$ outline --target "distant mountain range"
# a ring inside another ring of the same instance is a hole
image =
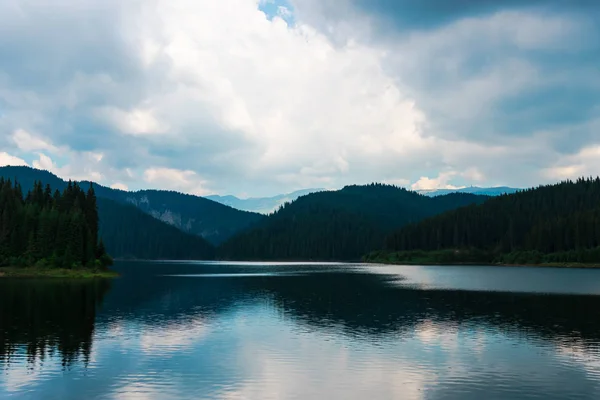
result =
[[[467,193],[480,195],[493,196],[498,196],[504,194],[511,194],[516,192],[521,189],[514,188],[502,186],[500,187],[480,187],[473,186],[457,189],[442,189],[422,190],[418,190],[417,192],[431,197],[436,196],[443,195],[451,193]]]
[[[252,198],[243,199],[230,195],[221,196],[217,195],[204,196],[206,198],[237,209],[265,214],[269,214],[277,210],[279,207],[287,202],[291,202],[302,196],[313,193],[324,191],[327,189],[317,188],[312,189],[305,189],[296,191],[286,194],[282,194],[270,197]],[[503,187],[480,187],[473,186],[457,189],[444,189],[418,190],[415,192],[431,197],[453,193],[467,193],[479,195],[494,196],[514,193],[520,189],[502,186]]]
[[[394,230],[450,210],[483,202],[502,193],[514,193],[517,189],[505,187],[489,188],[472,187],[463,189],[416,192],[394,186],[379,184],[347,186],[340,190],[307,189],[270,197],[242,199],[232,196],[208,196],[207,198],[163,190],[143,190],[133,192],[113,189],[90,182],[78,182],[85,189],[92,184],[97,196],[100,221],[100,231],[110,255],[119,258],[162,259],[211,259],[266,260],[356,260],[369,251],[382,247],[385,237]],[[6,179],[18,180],[25,193],[38,181],[50,185],[53,190],[67,188],[68,182],[47,171],[24,167],[0,167],[0,175]]]
[[[271,213],[277,210],[279,207],[287,202],[291,202],[302,196],[313,193],[322,191],[326,189],[303,189],[286,194],[282,194],[270,197],[254,198],[249,198],[243,199],[230,195],[223,196],[215,195],[206,196],[206,198],[237,209],[265,214]]]

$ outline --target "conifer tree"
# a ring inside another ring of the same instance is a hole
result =
[[[112,261],[103,247],[98,252],[98,213],[96,207],[96,198],[92,187],[86,194],[77,183],[70,182],[62,193],[58,191],[53,192],[50,186],[43,186],[41,182],[35,182],[25,198],[23,198],[22,189],[18,182],[13,183],[9,180],[0,179],[0,265],[30,265],[40,262],[46,265],[69,268],[75,266],[96,265],[95,259],[102,265],[109,265]]]

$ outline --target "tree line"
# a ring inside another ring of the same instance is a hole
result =
[[[507,263],[572,262],[600,262],[600,178],[581,178],[575,181],[568,180],[552,185],[543,186],[493,198],[482,204],[463,207],[407,226],[390,235],[386,240],[385,250],[402,253],[393,257],[410,259],[410,251],[413,257],[424,257],[419,251],[430,252],[430,256],[442,260],[460,261],[467,259],[471,261],[491,261]]]
[[[367,185],[351,185],[337,191],[327,191],[309,194],[301,197],[291,203],[286,203],[278,210],[251,228],[235,236],[217,249],[217,256],[222,259],[253,260],[359,260],[366,252],[382,247],[387,234],[402,226],[451,209],[470,204],[483,202],[488,197],[458,193],[431,198],[396,186],[376,183]]]
[[[92,185],[86,192],[77,183],[69,182],[66,188],[61,192],[37,181],[24,196],[22,185],[18,182],[0,178],[0,265],[9,266],[45,266],[59,268],[96,267],[106,267],[113,262],[98,235],[99,222],[96,197]]]

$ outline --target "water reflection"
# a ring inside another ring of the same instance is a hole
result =
[[[502,331],[516,331],[529,336],[564,341],[577,340],[584,344],[594,345],[600,341],[600,296],[539,294],[533,293],[441,290],[422,290],[409,287],[401,288],[385,284],[378,276],[358,273],[342,275],[323,275],[317,280],[309,276],[298,277],[293,280],[278,278],[264,280],[259,284],[254,281],[245,282],[257,290],[269,290],[281,310],[295,318],[318,327],[336,326],[343,329],[349,334],[391,335],[395,336],[414,333],[416,325],[426,322],[443,323],[449,326],[472,325],[488,325]]]
[[[12,361],[20,362],[24,358],[30,366],[57,355],[63,368],[67,368],[80,359],[86,365],[89,361],[97,307],[109,289],[110,282],[103,280],[96,280],[89,282],[79,282],[55,280],[3,279],[0,283],[0,363],[6,364],[4,368],[9,368]]]
[[[134,263],[120,266],[124,274],[108,288],[44,282],[40,287],[30,281],[0,282],[0,330],[3,360],[18,360],[15,355],[27,351],[39,360],[53,348],[67,367],[63,372],[44,365],[27,374],[19,363],[7,363],[5,376],[0,376],[0,397],[9,393],[24,398],[90,398],[248,398],[252,399],[311,398],[489,399],[498,398],[597,398],[600,394],[600,296],[493,291],[491,283],[488,291],[432,290],[415,285],[415,274],[401,284],[396,273],[374,273],[371,267],[339,265],[287,265],[154,264]],[[582,282],[590,280],[590,275],[582,275]],[[100,299],[103,306],[96,312]]]

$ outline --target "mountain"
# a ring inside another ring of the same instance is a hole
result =
[[[0,264],[19,265],[33,265],[39,262],[47,266],[70,266],[74,264],[84,266],[108,265],[112,262],[106,255],[105,250],[114,257],[126,257],[150,259],[214,259],[215,248],[201,237],[185,233],[170,225],[156,219],[132,205],[118,203],[108,199],[97,197],[93,190],[84,189],[75,183],[66,185],[62,191],[49,185],[34,184],[31,188],[0,177]]]
[[[504,186],[496,187],[487,187],[489,188],[482,187],[473,186],[457,189],[443,189],[423,190],[419,190],[416,192],[429,196],[436,196],[443,195],[451,193],[468,193],[480,195],[493,196],[498,196],[504,194],[511,194],[516,192],[522,189],[513,188]]]
[[[162,221],[170,224],[185,232],[201,236],[213,244],[217,245],[265,217],[260,214],[239,210],[201,197],[171,191],[157,190],[143,190],[135,192],[128,192],[105,188],[98,188],[97,192],[99,197],[108,198],[118,202],[133,205],[150,215]]]
[[[386,241],[386,251],[400,252],[392,256],[396,258],[426,257],[418,251],[435,252],[428,255],[435,261],[444,262],[455,261],[519,263],[560,262],[600,262],[600,178],[562,182],[558,184],[543,186],[493,198],[480,205],[474,205],[445,213],[405,227],[390,235]]]
[[[182,259],[209,260],[215,257],[215,248],[207,241],[201,237],[180,231],[178,228],[152,217],[131,204],[123,204],[104,198],[98,197],[98,208],[100,219],[99,231],[109,254],[114,257],[121,258],[150,259]]]
[[[271,197],[241,199],[231,195],[224,196],[214,195],[206,196],[205,198],[230,206],[237,209],[265,214],[269,214],[273,212],[282,205],[287,202],[292,202],[301,196],[325,190],[326,189],[303,189],[291,193],[278,195]]]
[[[243,260],[351,260],[358,259],[368,251],[381,247],[387,233],[402,226],[445,211],[470,204],[483,202],[489,197],[460,193],[434,197],[429,197],[398,187],[379,184],[373,184],[364,186],[349,186],[337,191],[324,191],[303,196],[290,203],[286,203],[283,207],[260,222],[254,227],[235,236],[220,246],[217,254],[219,258]]]
[[[98,198],[106,198],[122,204],[132,204],[144,212],[185,232],[201,236],[213,244],[218,244],[226,240],[238,232],[245,229],[264,217],[259,214],[238,210],[205,198],[171,191],[155,190],[145,190],[132,192],[113,189],[93,183]],[[0,176],[18,180],[24,188],[31,188],[36,180],[48,184],[62,191],[68,183],[50,172],[26,167],[0,167]],[[81,186],[86,188],[91,182],[81,182]]]

